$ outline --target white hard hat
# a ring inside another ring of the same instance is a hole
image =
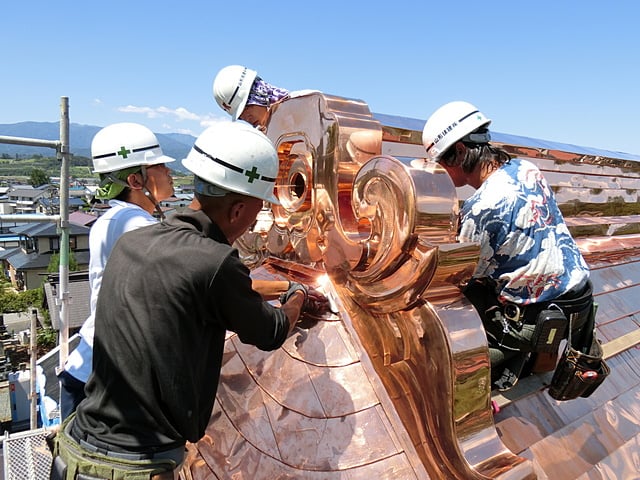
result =
[[[213,125],[201,133],[188,155],[182,162],[185,168],[201,179],[222,189],[261,199],[276,204],[281,204],[274,194],[275,181],[278,175],[279,162],[276,150],[269,138],[258,130],[245,123],[225,122]]]
[[[247,102],[252,85],[257,75],[257,72],[246,67],[238,65],[231,65],[221,69],[216,76],[213,83],[213,92],[215,100],[221,108],[231,115],[233,121],[237,120],[242,113]]]
[[[465,140],[477,143],[486,143],[491,139],[488,133],[475,136],[466,137],[481,127],[490,125],[491,121],[472,104],[462,101],[455,101],[443,105],[432,114],[425,124],[422,136],[422,140],[427,152],[427,157],[434,161],[438,161],[444,152],[458,141]]]
[[[103,173],[112,172],[136,166],[146,166],[174,162],[174,158],[164,155],[157,139],[153,132],[146,127],[136,123],[116,123],[103,128],[94,136],[91,146],[92,159],[95,173]]]

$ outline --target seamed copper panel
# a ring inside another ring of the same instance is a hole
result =
[[[190,447],[183,478],[275,479],[280,478],[329,479],[516,479],[635,478],[639,476],[640,358],[636,332],[640,323],[640,157],[496,133],[493,141],[539,165],[555,191],[568,225],[592,269],[594,292],[599,308],[596,331],[604,343],[612,373],[592,397],[563,402],[552,399],[546,390],[552,372],[532,375],[504,394],[490,391],[488,352],[480,318],[457,288],[476,266],[478,245],[455,243],[458,206],[470,190],[455,188],[442,168],[424,161],[420,140],[423,120],[372,114],[364,101],[316,93],[284,101],[273,112],[267,133],[278,149],[281,164],[276,189],[283,206],[272,207],[273,224],[265,230],[247,233],[237,245],[256,278],[292,277],[327,291],[337,314],[304,319],[282,348],[274,352],[261,352],[242,344],[232,333],[228,336],[216,406],[204,439]],[[499,413],[492,413],[491,399],[501,406]]]

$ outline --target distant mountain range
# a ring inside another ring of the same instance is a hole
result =
[[[59,127],[59,122],[21,122],[13,124],[0,124],[0,136],[8,136],[47,140],[59,140],[60,136]],[[179,160],[185,158],[195,141],[195,137],[186,134],[172,133],[165,134],[155,133],[165,154],[178,160],[168,165],[176,171],[186,172]],[[102,127],[70,123],[69,139],[71,154],[91,158],[91,142],[94,136]],[[19,155],[28,155],[39,154],[43,156],[54,156],[55,152],[51,149],[39,147],[27,146],[0,143],[0,154]]]

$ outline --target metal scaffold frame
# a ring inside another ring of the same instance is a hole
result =
[[[60,139],[56,141],[6,136],[0,136],[0,143],[52,148],[56,150],[56,156],[61,162],[60,191],[60,215],[0,215],[0,221],[39,222],[55,223],[60,234],[59,277],[60,286],[58,294],[58,300],[60,324],[59,337],[59,368],[63,367],[68,355],[69,330],[68,325],[69,285],[69,168],[70,153],[69,142],[69,106],[68,97],[61,97],[60,110]],[[4,480],[29,478],[37,480],[49,478],[51,456],[45,441],[46,429],[37,429],[37,416],[35,406],[37,400],[35,367],[36,361],[36,350],[33,346],[35,333],[32,319],[32,338],[30,384],[31,406],[30,431],[5,436],[3,443],[4,467]]]
[[[39,222],[56,223],[60,234],[59,276],[60,286],[58,294],[58,304],[60,309],[59,352],[59,368],[63,367],[68,355],[69,330],[68,325],[69,313],[68,309],[69,301],[69,289],[68,285],[69,271],[69,162],[70,158],[69,139],[69,97],[61,97],[60,108],[60,140],[48,140],[6,136],[0,136],[0,143],[51,148],[56,150],[56,156],[61,162],[60,191],[60,215],[32,215],[26,214],[0,215],[0,221]],[[30,377],[34,384],[36,375],[33,371]],[[35,428],[34,422],[36,418],[31,418],[31,429]],[[35,385],[32,386],[32,396],[35,391]],[[32,358],[32,364],[36,360]]]

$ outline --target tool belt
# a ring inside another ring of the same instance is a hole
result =
[[[551,301],[524,305],[509,302],[503,303],[498,300],[493,288],[476,281],[468,285],[464,292],[481,314],[489,342],[491,347],[521,352],[557,352],[561,341],[567,337],[569,328],[568,316],[572,318],[572,327],[576,344],[580,343],[584,326],[590,317],[593,303],[592,290],[590,281],[580,292],[565,295]]]
[[[53,459],[50,480],[149,480],[153,478],[159,478],[162,474],[173,471],[177,466],[175,461],[168,459],[156,459],[128,460],[98,453],[81,446],[71,435],[71,430],[75,413],[65,420],[50,446],[53,455]]]
[[[481,314],[490,347],[521,352],[524,356],[531,352],[557,353],[562,339],[568,339],[565,348],[556,366],[548,391],[549,395],[556,400],[570,400],[579,397],[587,398],[598,388],[610,373],[610,369],[603,358],[602,348],[595,331],[595,317],[598,305],[593,302],[592,286],[589,281],[583,290],[574,295],[566,295],[552,301],[524,306],[500,303],[495,294],[495,290],[479,282],[473,282],[463,292]]]

